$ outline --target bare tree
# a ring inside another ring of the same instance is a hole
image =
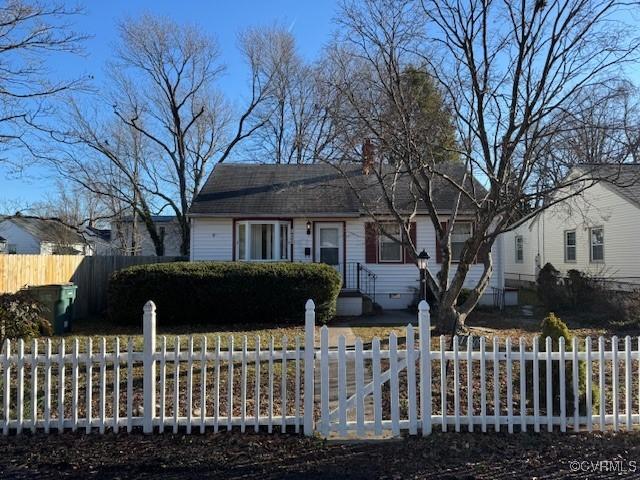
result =
[[[98,106],[90,110],[72,100],[65,124],[71,126],[66,131],[53,134],[62,143],[62,152],[57,152],[53,161],[60,168],[71,173],[75,180],[90,190],[123,203],[136,224],[141,221],[160,255],[164,251],[163,240],[152,219],[153,215],[168,211],[176,216],[181,232],[181,253],[187,255],[189,250],[189,223],[186,215],[191,204],[213,164],[225,161],[242,142],[264,126],[267,119],[257,113],[271,96],[273,72],[263,62],[257,47],[241,36],[240,48],[248,64],[250,75],[250,94],[245,106],[237,115],[216,89],[216,83],[223,71],[216,42],[194,25],[181,25],[169,19],[147,15],[136,19],[128,19],[120,23],[120,41],[117,47],[115,60],[110,64],[110,89],[99,98]],[[105,111],[105,105],[112,105],[112,112]]]
[[[256,131],[246,148],[250,157],[260,162],[279,163],[310,163],[315,162],[320,153],[330,146],[332,135],[330,119],[322,94],[321,74],[322,65],[305,62],[297,51],[293,35],[286,29],[279,25],[265,27],[256,27],[246,30],[240,37],[246,57],[255,58],[255,62],[263,76],[270,78],[270,87],[269,96],[256,113],[264,122],[263,127]]]
[[[607,85],[623,76],[625,66],[637,59],[639,36],[623,21],[635,12],[636,4],[617,0],[557,0],[542,2],[502,2],[467,0],[369,0],[344,3],[337,21],[341,28],[338,44],[329,52],[334,66],[328,82],[341,100],[331,113],[342,135],[343,158],[355,160],[361,154],[356,147],[365,138],[374,138],[378,160],[371,165],[371,178],[375,179],[386,214],[370,211],[385,236],[383,220],[393,220],[403,227],[401,238],[394,238],[416,253],[408,227],[417,214],[426,215],[433,226],[441,259],[439,272],[427,275],[428,296],[441,329],[462,325],[489,285],[493,269],[491,256],[481,254],[491,248],[499,234],[598,181],[588,167],[579,175],[566,176],[571,165],[547,160],[541,147],[561,133],[561,113],[571,111],[576,101],[597,85]],[[460,175],[452,175],[448,165],[436,162],[440,141],[425,149],[419,119],[414,115],[415,99],[402,80],[407,65],[421,65],[434,82],[447,108],[451,109],[456,135],[455,150],[465,167]],[[458,220],[471,221],[471,228],[460,251],[454,252],[451,244]],[[455,191],[453,198],[444,208],[436,203],[434,189],[445,186]],[[456,303],[464,285],[472,287],[461,306]],[[471,268],[480,269],[472,280],[469,275]],[[523,205],[530,206],[523,214]]]
[[[21,148],[31,149],[31,143],[27,135],[32,127],[37,127],[48,120],[54,110],[52,101],[67,92],[80,88],[84,84],[83,79],[56,79],[49,66],[53,54],[78,54],[82,52],[81,45],[85,36],[73,30],[71,22],[83,11],[79,8],[66,6],[64,2],[32,0],[10,0],[0,4],[0,149]],[[13,166],[20,167],[15,161]]]
[[[39,217],[48,218],[58,218],[65,224],[75,228],[96,227],[99,223],[112,217],[112,213],[101,197],[75,183],[67,184],[59,179],[56,183],[56,190],[46,195],[45,200],[38,201],[29,208],[29,212]]]

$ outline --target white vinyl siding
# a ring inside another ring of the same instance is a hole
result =
[[[534,220],[519,228],[511,235],[522,234],[525,238],[525,262],[523,272],[535,279],[536,270],[535,263],[527,260],[527,256],[534,257],[538,251],[540,255],[540,266],[550,263],[563,273],[570,269],[575,269],[595,275],[628,279],[640,277],[640,257],[637,252],[640,235],[640,207],[601,183],[589,188],[580,195],[550,208]],[[592,262],[591,230],[596,227],[604,227],[604,245],[602,251],[604,260]],[[575,261],[567,261],[565,236],[567,231],[575,231]],[[505,272],[517,271],[518,266],[513,263],[506,266]],[[507,252],[507,260],[514,257]],[[514,244],[506,241],[506,247]]]
[[[366,267],[377,275],[376,286],[376,302],[386,309],[404,309],[412,302],[415,292],[419,285],[419,272],[415,264],[393,263],[372,264]],[[313,235],[306,235],[306,221],[327,221],[345,224],[346,261],[365,264],[365,228],[366,218],[348,219],[336,219],[300,217],[293,219],[293,228],[291,232],[291,238],[294,262],[311,262],[313,257]],[[233,260],[233,219],[192,218],[191,260]],[[416,222],[417,251],[425,250],[435,257],[435,232],[431,223],[426,217],[417,217]],[[471,288],[476,284],[483,270],[482,264],[474,264],[470,268],[464,287]],[[497,241],[492,253],[495,266],[490,285],[498,287],[499,277],[497,271],[502,266],[494,253],[498,248]],[[487,301],[491,301],[493,291],[489,288],[486,294]],[[429,269],[439,268],[433,260],[429,264]],[[451,277],[454,275],[456,266],[452,265]],[[240,241],[236,233],[236,244]],[[310,254],[304,255],[307,248]]]
[[[4,237],[7,241],[8,247],[8,252],[19,254],[44,254],[48,252],[41,252],[40,241],[28,232],[9,220],[0,222],[0,236]]]
[[[191,251],[190,256],[191,260],[207,260],[230,261],[233,259],[233,222],[231,218],[220,219],[214,218],[193,218],[191,221]]]

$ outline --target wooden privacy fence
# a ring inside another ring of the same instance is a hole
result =
[[[13,293],[26,286],[35,286],[60,283],[73,282],[78,286],[74,313],[75,317],[84,317],[90,314],[102,312],[106,307],[108,281],[112,273],[121,269],[134,265],[178,261],[183,257],[129,256],[91,256],[69,255],[0,255],[0,293]]]
[[[444,336],[431,343],[429,311],[425,302],[420,303],[417,329],[409,325],[403,338],[393,333],[386,339],[374,338],[370,345],[357,338],[353,348],[347,348],[345,336],[339,337],[337,346],[330,346],[327,326],[320,328],[319,349],[316,343],[314,303],[307,301],[304,340],[282,338],[277,349],[272,338],[267,350],[261,349],[259,337],[250,349],[246,337],[238,347],[231,337],[208,346],[206,337],[176,337],[171,346],[164,337],[156,338],[156,307],[148,301],[143,316],[143,342],[137,346],[131,338],[124,347],[118,340],[81,344],[75,338],[67,345],[62,338],[54,353],[51,341],[6,342],[0,355],[2,407],[0,425],[4,434],[28,430],[45,432],[81,429],[85,432],[140,428],[145,432],[185,429],[187,433],[237,428],[241,431],[273,430],[359,437],[402,432],[427,435],[434,430],[506,431],[630,430],[640,425],[640,341],[599,338],[595,345],[590,338],[554,345],[548,337],[544,342],[504,339],[469,338],[464,344],[456,337],[450,349]]]

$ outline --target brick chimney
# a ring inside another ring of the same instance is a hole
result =
[[[362,149],[362,153],[363,163],[362,170],[365,175],[368,175],[371,171],[373,169],[375,156],[375,148],[371,138],[365,138],[363,142]]]

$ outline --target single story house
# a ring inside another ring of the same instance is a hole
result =
[[[91,247],[93,254],[101,256],[117,255],[119,252],[113,248],[111,241],[111,230],[107,229],[90,226],[87,226],[82,232],[85,239]]]
[[[328,164],[287,165],[283,164],[242,164],[224,163],[216,166],[192,204],[189,215],[191,228],[190,257],[191,261],[261,261],[323,262],[334,266],[343,275],[343,290],[338,306],[340,315],[357,315],[362,312],[363,298],[373,300],[386,309],[404,309],[416,300],[419,289],[419,271],[414,262],[401,245],[378,233],[361,200],[375,210],[381,210],[380,188],[373,175],[367,175],[358,164],[348,168],[347,177]],[[431,271],[439,269],[435,230],[425,211],[418,210],[412,232],[418,251],[424,249],[433,257],[430,263]],[[501,241],[497,241],[492,251],[494,267],[490,285],[482,299],[485,304],[494,304],[496,295],[503,292],[503,269],[500,249]],[[463,206],[453,234],[454,250],[468,238],[472,212]],[[436,207],[444,212],[451,208],[455,192],[443,182],[437,182],[433,190]],[[474,286],[482,271],[482,265],[473,265],[468,275],[467,285]],[[453,166],[453,174],[463,174],[463,166]],[[401,188],[397,192],[405,192],[408,197],[409,188]]]
[[[575,269],[603,279],[612,288],[626,288],[633,285],[640,286],[640,209],[640,164],[589,166],[591,174],[602,179],[582,192],[543,211],[536,217],[504,235],[505,253],[505,275],[507,284],[534,283],[540,268],[549,262],[564,275],[568,270]],[[556,194],[566,196],[566,192],[562,191]],[[580,173],[580,166],[573,170]]]
[[[56,218],[43,218],[32,216],[15,215],[0,218],[0,236],[5,239],[6,247],[6,253],[13,254],[45,254],[92,255],[91,245],[86,240],[81,233]]]
[[[111,238],[112,248],[121,254],[127,255],[144,256],[157,256],[155,246],[144,223],[138,217],[135,225],[131,216],[127,216],[121,219],[115,220],[111,223]],[[161,255],[168,256],[180,256],[181,235],[180,230],[180,226],[175,216],[165,215],[152,216],[152,221],[156,226],[159,236],[164,239],[164,251]]]

